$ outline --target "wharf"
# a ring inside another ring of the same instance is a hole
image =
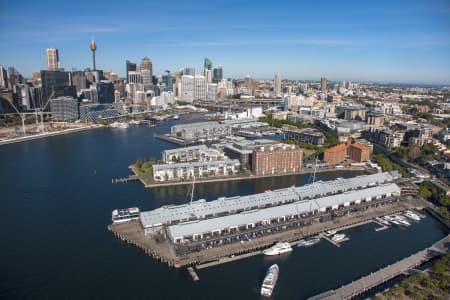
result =
[[[314,173],[314,169],[304,168],[299,171],[295,172],[278,174],[254,175],[237,176],[221,177],[198,178],[194,179],[196,184],[204,183],[223,182],[233,181],[252,180],[264,178],[268,178],[288,176],[297,175],[309,174]],[[113,183],[125,183],[131,181],[139,180],[143,183],[146,188],[152,188],[169,186],[192,185],[192,180],[178,181],[154,182],[152,178],[147,175],[139,175],[135,174],[128,177],[115,179],[112,180]],[[364,167],[357,167],[346,167],[338,169],[332,168],[317,168],[316,173],[332,172],[343,171],[371,171]],[[148,179],[153,183],[146,183],[141,179]],[[134,172],[133,168],[130,165],[130,169]]]
[[[182,255],[176,255],[172,246],[168,240],[163,236],[145,236],[141,225],[139,221],[133,221],[122,223],[114,223],[108,226],[109,230],[120,239],[141,249],[148,255],[163,263],[167,263],[170,267],[183,268],[191,266],[195,266],[199,269],[210,267],[260,254],[262,250],[267,248],[279,241],[283,241],[294,243],[299,240],[307,237],[316,236],[321,233],[328,230],[335,230],[340,231],[370,223],[376,217],[399,212],[413,208],[423,208],[428,206],[426,201],[419,199],[407,199],[388,206],[382,206],[374,208],[369,211],[356,212],[330,221],[320,222],[316,221],[309,225],[288,230],[242,242],[233,243],[201,250],[197,252],[192,252]]]
[[[450,234],[429,247],[410,256],[400,260],[388,266],[341,287],[335,290],[331,290],[310,298],[308,300],[332,300],[351,299],[360,295],[400,275],[409,274],[411,270],[436,257],[441,256],[449,251]]]

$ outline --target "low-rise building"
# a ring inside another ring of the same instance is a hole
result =
[[[237,174],[239,171],[240,164],[238,160],[234,160],[226,159],[227,160],[211,161],[205,161],[185,163],[177,163],[169,164],[153,165],[153,178],[155,182],[173,181],[190,179],[194,178],[217,177],[231,176]]]
[[[263,146],[267,146],[278,143],[276,141],[267,139],[247,140],[242,140],[236,141],[225,145],[223,149],[225,154],[232,159],[238,159],[243,166],[248,164],[251,169],[253,150],[257,147]]]
[[[369,161],[370,159],[370,148],[362,144],[356,143],[349,145],[348,150],[348,154],[349,158],[356,162],[360,162],[358,163]]]
[[[252,155],[252,170],[255,175],[277,174],[297,172],[302,168],[302,164],[303,150],[294,145],[278,144],[277,145],[263,146],[255,148]]]
[[[347,145],[345,144],[341,144],[334,147],[325,150],[324,153],[324,161],[330,164],[337,164],[343,161],[347,156]]]
[[[49,100],[50,106],[50,110],[52,114],[52,120],[57,121],[62,121],[66,122],[68,121],[72,122],[79,119],[78,100],[71,97],[57,97],[59,98]]]
[[[298,129],[294,130],[292,129],[284,130],[284,140],[295,141],[308,144],[319,145],[323,145],[325,140],[324,135],[321,131],[313,128],[306,128],[302,129]]]
[[[187,147],[165,150],[162,153],[162,158],[165,163],[182,162],[201,161],[224,160],[225,156],[223,152],[216,149],[209,148],[205,145],[199,145],[195,146]]]

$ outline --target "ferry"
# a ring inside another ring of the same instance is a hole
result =
[[[272,292],[275,287],[278,278],[279,272],[279,268],[277,264],[273,264],[275,265],[270,266],[263,281],[261,288],[261,295],[265,297],[271,297]]]
[[[320,242],[320,238],[310,238],[308,239],[300,240],[298,244],[297,242],[297,247],[305,247],[312,246]]]
[[[118,209],[113,210],[112,215],[112,221],[115,223],[119,223],[138,219],[140,213],[139,208],[135,207],[130,207],[132,208]]]
[[[271,256],[273,255],[277,255],[288,252],[292,251],[292,248],[289,243],[285,242],[278,242],[273,246],[269,248],[264,250],[263,253],[265,255]]]
[[[419,221],[421,220],[420,216],[413,212],[414,211],[409,210],[407,211],[406,211],[404,215],[409,218],[415,221]]]
[[[346,237],[346,235],[344,234],[336,234],[332,236],[331,239],[331,240],[335,242],[339,242],[345,239]]]

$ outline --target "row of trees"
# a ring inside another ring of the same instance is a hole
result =
[[[419,185],[419,194],[424,198],[430,201],[439,206],[438,209],[439,213],[444,217],[450,220],[450,197],[445,195],[445,194],[439,192],[438,190],[432,183],[428,182],[424,182]]]
[[[383,154],[372,155],[372,161],[376,162],[384,171],[390,171],[394,170],[399,171],[402,175],[402,177],[409,177],[409,174],[405,168],[398,164],[394,162],[385,155]]]

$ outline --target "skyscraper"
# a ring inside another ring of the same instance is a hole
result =
[[[327,87],[328,81],[326,77],[321,77],[321,89],[322,93],[326,93],[327,91]]]
[[[218,65],[214,67],[213,72],[213,76],[212,81],[213,83],[217,83],[221,81],[223,78],[223,71],[222,66]]]
[[[43,70],[41,71],[42,93],[42,100],[44,101],[44,105],[49,99],[51,95],[53,99],[54,98],[62,96],[71,96],[76,98],[76,87],[70,85],[70,81],[69,72],[55,71],[51,71]]]
[[[59,58],[58,49],[54,48],[47,48],[46,50],[47,66],[47,70],[52,71],[57,71],[59,68]]]
[[[275,74],[274,81],[274,92],[276,97],[281,95],[281,80],[279,74],[277,74],[279,73]]]
[[[5,68],[1,65],[0,66],[0,88],[7,88],[8,86],[8,81],[7,72]]]
[[[190,75],[183,75],[181,78],[181,96],[182,100],[188,102],[192,102],[194,99],[194,92],[195,88],[194,83],[194,76]]]
[[[149,70],[150,72],[150,82],[153,75],[152,68],[152,63],[150,59],[151,58],[145,57],[141,60],[140,67],[140,71],[142,72],[144,70]],[[146,84],[145,82],[144,84]]]
[[[138,70],[136,68],[136,64],[131,62],[132,61],[126,60],[126,76],[128,79],[128,75],[130,71],[134,71]]]
[[[206,70],[212,70],[212,61],[210,59],[206,58],[204,60],[204,74]]]
[[[167,91],[173,91],[172,75],[171,74],[169,70],[166,70],[165,72],[166,74],[162,76],[162,81],[166,86]]]
[[[194,100],[206,100],[207,94],[207,82],[205,77],[201,75],[198,75],[194,76]]]

